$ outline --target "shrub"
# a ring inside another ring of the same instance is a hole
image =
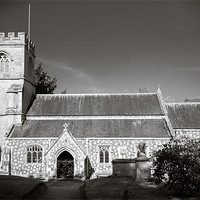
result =
[[[200,182],[200,139],[195,139],[182,138],[178,139],[173,139],[168,143],[163,145],[163,148],[159,150],[155,153],[155,159],[154,164],[155,170],[153,175],[154,179],[157,184],[163,183],[166,187],[177,195],[182,196],[192,196],[200,194],[200,186],[199,188]]]

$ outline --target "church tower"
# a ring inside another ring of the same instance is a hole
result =
[[[10,32],[6,36],[5,33],[0,33],[0,146],[2,150],[5,139],[5,135],[9,133],[12,128],[14,124],[22,123],[25,117],[25,115],[31,104],[35,96],[34,72],[35,60],[35,47],[33,43],[29,41],[27,35],[23,32],[19,32],[16,37],[14,32]]]

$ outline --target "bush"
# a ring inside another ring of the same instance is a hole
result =
[[[154,179],[157,184],[163,183],[167,188],[179,196],[194,196],[200,194],[200,139],[193,139],[181,138],[179,139],[175,139],[164,145],[162,149],[157,151],[155,154],[155,161],[154,163],[155,171],[153,175]]]

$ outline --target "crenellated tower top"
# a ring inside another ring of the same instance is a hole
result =
[[[34,52],[35,52],[35,47],[34,43],[30,41],[30,43],[29,45],[29,41],[27,34],[24,32],[18,32],[16,36],[15,32],[8,32],[6,35],[4,32],[0,32],[0,44],[3,45],[20,45],[18,44],[26,45],[27,50],[30,44],[30,49]]]

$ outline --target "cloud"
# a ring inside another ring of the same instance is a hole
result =
[[[99,85],[99,82],[90,75],[89,75],[78,69],[77,69],[67,66],[67,64],[55,61],[53,61],[49,59],[40,58],[37,57],[40,63],[41,62],[44,67],[47,66],[54,72],[57,71],[63,71],[61,72],[68,75],[66,76],[70,76],[73,77],[74,81],[84,87],[85,85],[85,91],[91,93],[99,93],[103,92],[103,89],[97,85]],[[59,90],[62,90],[60,87]]]
[[[69,75],[69,74],[73,76],[77,79],[80,79],[85,81],[92,85],[96,84],[96,80],[92,77],[78,69],[72,68],[68,66],[67,65],[67,64],[55,61],[49,60],[51,59],[45,59],[40,57],[38,58],[39,62],[41,62],[44,66],[46,65],[52,69],[55,70],[61,70],[66,71],[67,74]]]

